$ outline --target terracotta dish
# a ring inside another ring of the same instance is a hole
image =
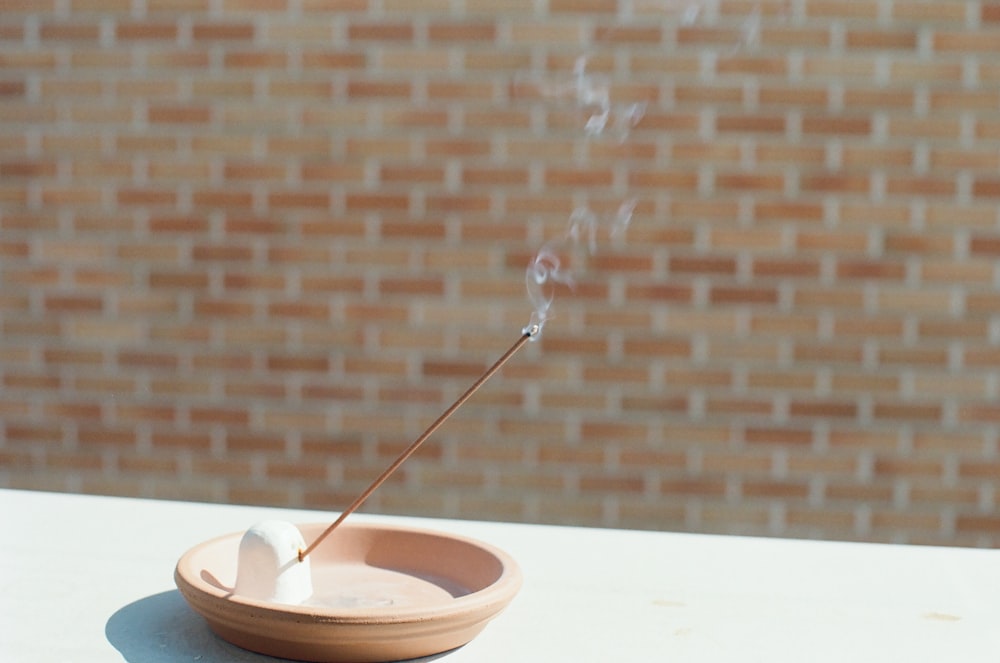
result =
[[[435,654],[464,645],[477,635],[512,599],[521,586],[521,573],[514,560],[503,551],[471,539],[426,530],[366,524],[342,524],[311,556],[314,597],[300,605],[285,605],[233,595],[241,531],[205,542],[184,553],[175,569],[175,583],[191,607],[205,618],[214,633],[239,647],[278,657],[321,662],[362,662],[391,661]],[[327,524],[299,525],[307,542],[322,532]]]

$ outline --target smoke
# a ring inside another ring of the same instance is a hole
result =
[[[525,278],[528,298],[533,308],[530,319],[524,331],[532,330],[532,340],[537,339],[542,328],[551,317],[556,292],[560,286],[572,290],[586,268],[589,260],[605,242],[623,233],[631,221],[636,205],[635,198],[626,198],[612,215],[599,216],[587,204],[575,208],[568,219],[566,231],[561,235],[544,243],[527,265]],[[646,113],[646,102],[619,102],[613,99],[613,87],[610,77],[588,71],[590,61],[585,54],[576,58],[571,73],[551,79],[536,77],[519,77],[516,86],[547,102],[575,107],[580,115],[582,136],[589,140],[610,138],[623,144]],[[651,0],[656,10],[664,12],[664,17],[683,27],[690,27],[701,21],[714,21],[719,8],[706,0]],[[733,50],[747,50],[759,46],[761,35],[761,6],[756,2],[740,23],[738,37],[732,46]],[[778,8],[778,18],[784,18],[788,11],[787,2]]]
[[[627,197],[612,214],[599,215],[586,205],[577,206],[569,216],[564,234],[544,242],[527,266],[525,278],[528,298],[533,308],[526,330],[534,330],[532,340],[537,339],[541,330],[551,316],[552,305],[559,286],[572,290],[587,267],[589,260],[603,244],[622,234],[631,222],[636,203],[634,199]],[[582,55],[575,60],[572,74],[565,78],[552,80],[528,79],[529,86],[543,100],[572,105],[580,112],[582,134],[588,141],[609,137],[623,143],[645,114],[646,106],[644,102],[616,103],[612,98],[612,88],[609,78],[588,72],[588,56]]]
[[[557,288],[561,285],[572,291],[581,275],[586,271],[590,256],[596,254],[599,247],[624,233],[632,219],[636,203],[635,199],[626,199],[612,215],[600,216],[586,206],[577,207],[571,214],[564,234],[543,244],[527,267],[525,277],[527,293],[533,309],[526,331],[537,326],[536,338],[551,315],[551,310]]]
[[[609,135],[624,143],[632,129],[639,123],[645,113],[646,107],[645,102],[617,103],[612,102],[611,82],[608,77],[588,72],[589,59],[585,54],[575,59],[572,74],[561,78],[545,79],[535,76],[518,76],[516,87],[528,91],[546,101],[574,106],[581,114],[583,136],[595,139]]]

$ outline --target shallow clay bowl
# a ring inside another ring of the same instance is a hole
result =
[[[214,633],[239,647],[274,656],[309,661],[357,663],[406,659],[440,653],[468,643],[511,601],[521,585],[521,573],[513,559],[501,550],[475,540],[426,530],[367,524],[343,524],[309,555],[313,580],[314,598],[301,605],[285,605],[233,595],[241,532],[213,539],[194,547],[182,556],[175,569],[175,583],[191,607],[205,618]],[[306,541],[314,540],[328,524],[298,525]]]

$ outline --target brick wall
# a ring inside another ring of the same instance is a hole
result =
[[[385,512],[648,528],[974,545],[999,544],[1000,306],[1000,2],[849,0],[4,0],[0,28],[0,486],[340,509],[516,339],[531,313],[524,270],[545,242],[566,240],[569,217],[588,210],[606,222],[623,203],[636,205],[626,235],[601,236],[571,291],[558,284],[542,338],[528,345],[375,495],[367,508]]]

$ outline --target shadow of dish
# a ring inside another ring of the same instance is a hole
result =
[[[206,622],[187,605],[179,591],[171,590],[140,599],[117,610],[106,623],[105,635],[110,644],[120,652],[124,660],[130,663],[173,663],[184,660],[191,660],[203,663],[264,663],[287,660],[254,653],[237,647],[216,636],[208,627]],[[419,661],[433,661],[447,656],[450,652],[414,660]]]

